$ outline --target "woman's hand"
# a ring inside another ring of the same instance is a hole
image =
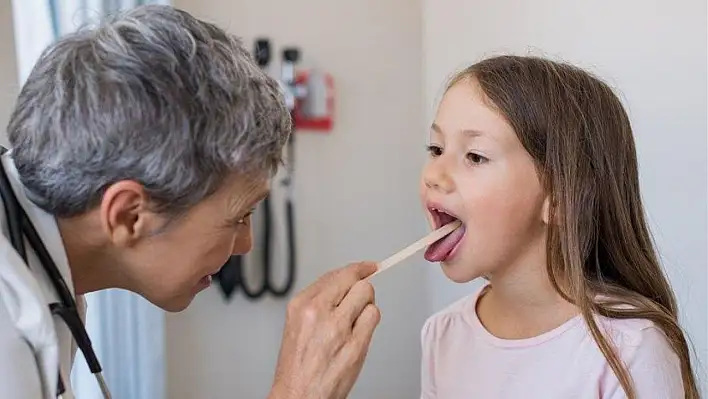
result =
[[[374,288],[364,279],[378,269],[375,263],[365,262],[349,265],[326,274],[296,296],[289,304],[273,389],[269,399],[342,399],[347,397],[361,371],[373,333],[380,320],[380,315],[375,303]]]

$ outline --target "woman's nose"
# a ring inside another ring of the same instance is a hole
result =
[[[425,169],[423,178],[427,189],[439,191],[443,193],[449,193],[454,190],[454,183],[449,174],[443,162],[440,159],[430,162]]]
[[[248,232],[244,234],[237,236],[233,244],[232,251],[232,255],[243,255],[250,252],[253,246],[252,233],[252,229],[250,225],[248,231]]]

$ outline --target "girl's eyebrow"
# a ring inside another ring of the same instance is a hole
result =
[[[484,136],[484,134],[482,131],[475,129],[464,129],[460,132],[464,135],[469,137],[473,137]],[[442,129],[436,123],[432,123],[431,128],[434,131],[440,134],[444,134]]]

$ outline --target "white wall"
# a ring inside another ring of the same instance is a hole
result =
[[[337,94],[336,129],[329,135],[299,133],[297,137],[296,207],[299,256],[298,288],[302,288],[327,270],[363,258],[380,260],[425,234],[427,227],[420,211],[417,190],[421,162],[425,155],[422,104],[421,4],[408,0],[365,0],[353,2],[334,2],[325,0],[287,1],[176,0],[175,5],[227,28],[246,39],[250,46],[255,35],[268,35],[277,47],[293,44],[302,48],[305,66],[318,66],[334,75]],[[269,388],[278,350],[285,307],[285,301],[268,300],[251,303],[238,294],[228,305],[214,288],[199,296],[187,311],[167,318],[168,398],[263,398]],[[420,257],[377,277],[377,299],[382,312],[382,320],[365,367],[351,398],[413,398],[419,393],[419,331],[428,310],[423,271],[427,264]]]
[[[701,378],[705,379],[705,369],[708,365],[707,286],[707,146],[707,23],[706,0],[652,1],[577,0],[569,2],[546,0],[527,2],[514,1],[424,0],[424,69],[428,118],[432,117],[435,103],[439,98],[444,80],[453,70],[484,57],[501,52],[532,53],[561,58],[591,69],[619,87],[626,102],[634,126],[638,148],[642,189],[649,218],[667,270],[678,296],[682,312],[682,320],[694,344],[702,364]],[[432,309],[438,309],[470,290],[467,286],[454,287],[443,279],[438,270],[433,270],[430,279]]]

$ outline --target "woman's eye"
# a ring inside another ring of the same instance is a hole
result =
[[[256,209],[253,209],[251,210],[239,220],[236,223],[237,226],[246,224],[246,222],[252,215],[255,210]]]
[[[428,145],[427,147],[427,151],[429,152],[431,156],[436,157],[442,155],[442,150],[439,146],[433,145]]]
[[[481,164],[487,161],[487,158],[478,154],[474,153],[468,153],[467,155],[467,159],[473,164]]]

